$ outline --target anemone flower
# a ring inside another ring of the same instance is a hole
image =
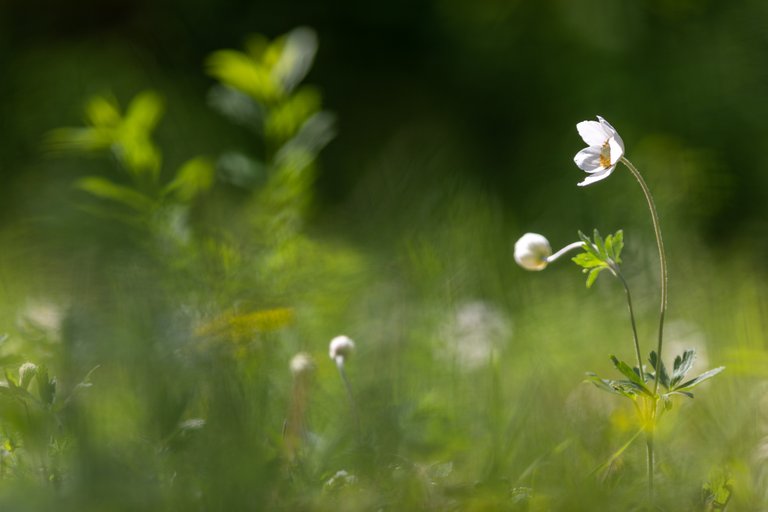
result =
[[[624,154],[624,143],[615,129],[602,117],[597,116],[598,121],[583,121],[577,124],[577,130],[588,147],[578,152],[574,157],[574,161],[579,168],[590,175],[578,184],[580,186],[586,186],[606,178],[613,172],[618,162]]]

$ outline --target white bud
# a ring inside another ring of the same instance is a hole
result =
[[[514,250],[514,258],[517,263],[526,270],[537,271],[543,270],[547,266],[548,262],[547,258],[552,255],[552,249],[547,239],[543,235],[532,233],[526,233],[515,243]]]
[[[290,369],[294,377],[298,377],[308,375],[314,371],[315,367],[314,361],[311,355],[305,352],[299,352],[290,360]]]
[[[20,366],[18,371],[19,377],[19,384],[23,389],[27,389],[32,380],[35,376],[37,374],[38,368],[35,364],[30,362],[26,362]]]
[[[355,345],[354,341],[345,335],[341,335],[332,339],[329,346],[329,355],[331,359],[337,362],[342,361],[350,355],[354,351]]]

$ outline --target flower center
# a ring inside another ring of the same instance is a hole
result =
[[[602,145],[599,158],[599,162],[601,167],[605,169],[611,166],[610,147],[609,142],[607,141]]]

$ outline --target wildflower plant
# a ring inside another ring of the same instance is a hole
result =
[[[598,116],[596,121],[584,121],[577,124],[577,129],[587,146],[575,155],[573,162],[588,175],[578,186],[587,186],[608,178],[622,162],[640,185],[650,211],[659,255],[660,297],[658,332],[655,350],[651,350],[646,365],[644,365],[630,289],[621,269],[624,240],[622,229],[603,238],[596,228],[590,237],[579,231],[579,241],[567,245],[553,255],[549,242],[542,235],[530,233],[523,235],[515,245],[515,261],[526,270],[541,270],[567,252],[578,249],[583,251],[571,259],[586,273],[586,285],[589,289],[601,274],[607,271],[621,282],[626,295],[636,363],[630,364],[611,354],[610,359],[623,378],[605,379],[591,372],[587,373],[588,380],[604,391],[626,398],[632,402],[637,412],[641,428],[611,459],[599,468],[606,467],[628,447],[641,433],[645,433],[647,477],[649,503],[653,505],[655,460],[654,435],[660,416],[673,407],[673,397],[678,395],[693,399],[693,388],[721,372],[725,367],[717,367],[694,377],[687,376],[695,361],[695,349],[688,349],[675,357],[671,373],[663,363],[664,322],[667,306],[668,283],[667,263],[657,210],[649,188],[637,168],[626,158],[624,142],[616,130],[603,118]]]

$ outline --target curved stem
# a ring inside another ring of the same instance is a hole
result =
[[[580,242],[574,242],[564,247],[552,255],[546,258],[547,263],[551,263],[568,252],[575,249],[581,248],[584,246],[584,242],[578,241]]]
[[[610,267],[611,272],[620,280],[624,288],[626,295],[632,330],[634,345],[638,366],[638,371],[640,372],[640,376],[645,382],[645,375],[643,371],[642,358],[637,331],[635,318],[631,296],[630,290],[627,282],[616,265]]]
[[[659,253],[660,269],[661,293],[658,336],[657,353],[658,360],[661,361],[663,341],[663,327],[667,304],[667,287],[668,281],[666,257],[661,232],[658,214],[652,196],[648,187],[638,170],[626,157],[622,157],[621,161],[630,171],[641,186],[650,210]],[[654,380],[653,394],[656,395],[658,390],[660,372],[656,371],[655,382]]]

